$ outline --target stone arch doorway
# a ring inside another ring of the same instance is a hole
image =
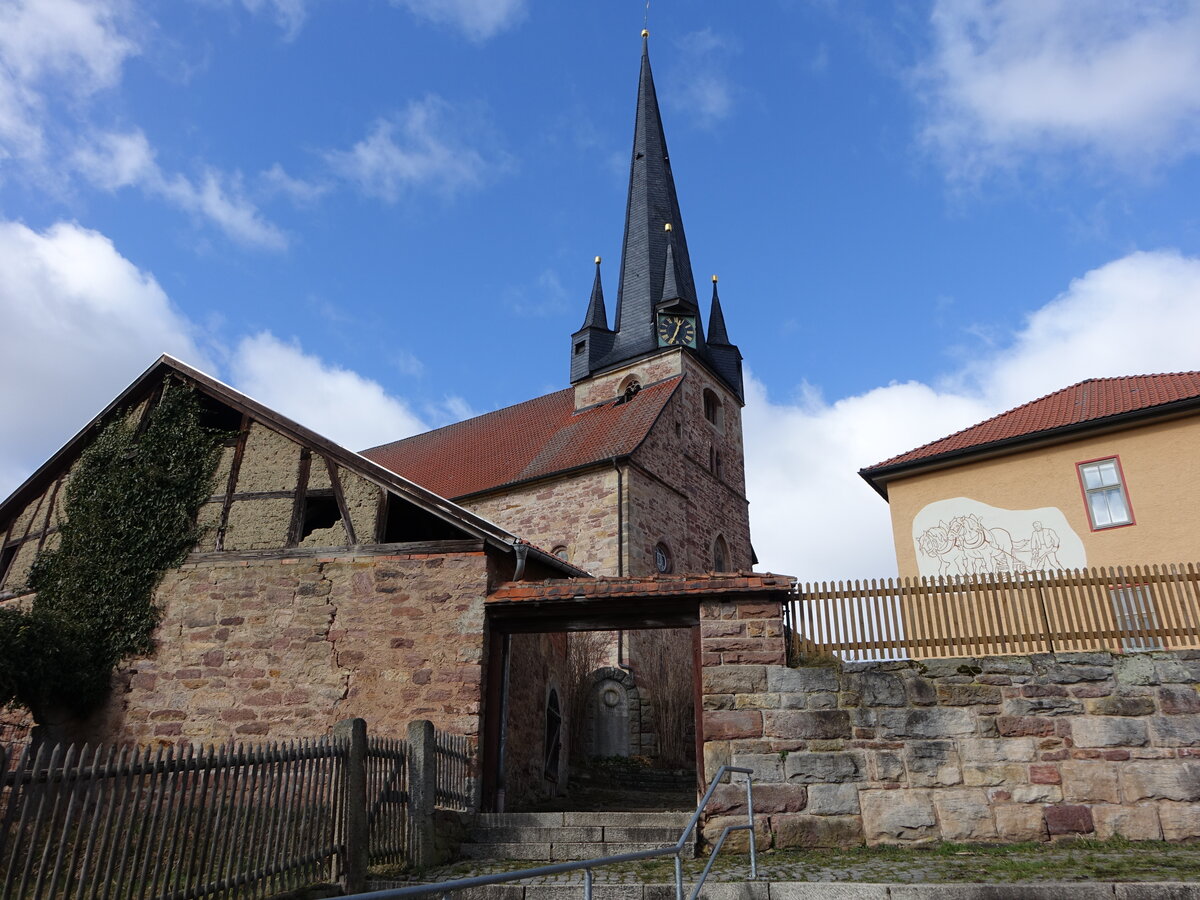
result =
[[[628,757],[642,753],[642,703],[639,690],[630,672],[621,668],[606,666],[592,672],[588,689],[583,753],[584,758],[605,757]]]

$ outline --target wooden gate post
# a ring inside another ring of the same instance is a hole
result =
[[[433,865],[436,860],[434,818],[436,798],[437,751],[434,725],[428,720],[414,720],[409,723],[407,736],[411,755],[409,791],[409,809],[412,832],[412,866],[423,868]]]
[[[367,723],[361,717],[338,722],[333,729],[334,737],[350,740],[344,771],[344,804],[339,812],[336,842],[343,845],[344,851],[337,867],[337,879],[347,895],[365,891],[369,856],[369,828],[367,802],[366,754],[367,746]]]

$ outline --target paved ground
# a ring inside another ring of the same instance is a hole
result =
[[[939,845],[929,849],[861,848],[849,850],[775,851],[759,854],[759,880],[775,882],[802,882],[905,883],[1156,882],[1200,882],[1200,843],[1185,844],[1078,841],[1072,843],[1000,845]],[[379,871],[378,886],[440,881],[531,867],[534,863],[476,861],[443,866],[418,874]],[[674,876],[671,858],[595,869],[594,878],[596,884],[650,884],[670,882]],[[749,874],[749,857],[723,854],[714,868],[713,881],[743,881]],[[530,879],[529,884],[582,884],[582,871]],[[685,880],[698,878],[705,859],[684,861]]]

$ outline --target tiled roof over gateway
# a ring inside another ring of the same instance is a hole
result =
[[[1040,433],[1142,411],[1200,397],[1200,372],[1188,372],[1091,379],[1073,385],[1030,402],[973,426],[862,470],[861,474],[869,478],[882,469],[929,460],[949,453],[983,447],[996,442],[1036,436]]]
[[[445,498],[459,498],[628,455],[640,445],[682,380],[680,375],[646,387],[628,402],[610,402],[574,412],[574,389],[569,388],[419,435],[363,451],[365,457]]]

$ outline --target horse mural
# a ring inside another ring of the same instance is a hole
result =
[[[956,545],[948,527],[944,521],[940,521],[937,525],[929,528],[917,539],[920,552],[938,561],[938,576],[948,576],[965,574],[963,551]]]
[[[938,561],[938,576],[946,576],[1029,571],[1031,560],[1019,555],[1019,551],[1030,552],[1031,539],[1014,542],[1010,532],[1002,527],[988,528],[976,513],[953,517],[948,525],[944,520],[922,532],[917,541],[919,552]],[[1053,551],[1036,555],[1053,558]]]
[[[1086,566],[1086,553],[1079,537],[1071,528],[1060,510],[1050,507],[1022,510],[1013,510],[990,506],[970,498],[955,497],[929,503],[914,516],[912,534],[917,565],[921,574],[928,577],[955,577],[1081,567]]]
[[[968,573],[987,573],[1025,571],[1029,566],[1015,555],[1011,534],[1003,528],[986,528],[978,514],[969,514],[953,518],[950,523],[949,533],[955,544],[963,553],[966,560]]]

